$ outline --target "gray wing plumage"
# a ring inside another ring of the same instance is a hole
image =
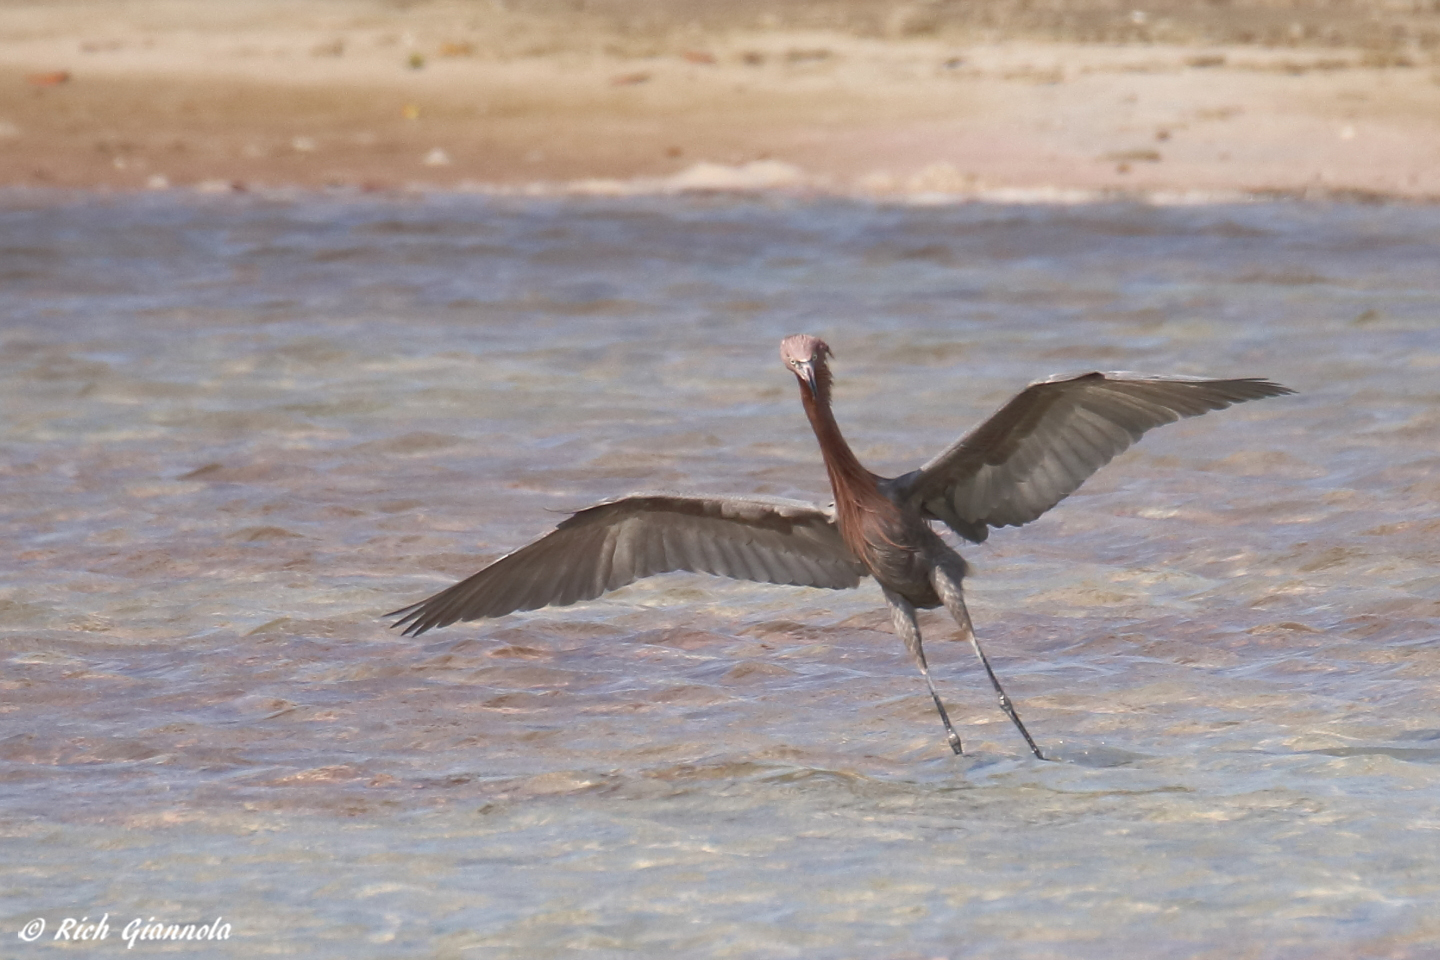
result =
[[[1078,488],[1082,482],[1153,427],[1246,401],[1294,393],[1287,387],[1259,378],[1225,380],[1094,372],[1076,376],[1056,377],[1030,384],[988,420],[918,470],[894,480],[894,489],[928,518],[942,521],[973,543],[985,541],[990,526],[1020,525],[1034,520]]]
[[[855,587],[866,571],[842,540],[832,514],[804,501],[770,498],[700,498],[663,495],[636,495],[603,502],[580,511],[560,523],[555,530],[438,594],[391,614],[409,637],[452,623],[592,599],[641,578],[672,571],[691,571],[760,582],[839,589]]]

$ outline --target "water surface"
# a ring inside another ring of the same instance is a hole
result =
[[[41,956],[63,917],[111,915],[110,950],[128,919],[228,920],[234,933],[203,956],[1256,958],[1431,957],[1440,934],[1439,519],[1440,209],[1393,206],[897,206],[786,198],[567,199],[9,195],[0,206],[0,678],[0,826],[5,842],[0,928],[7,956]],[[966,549],[975,624],[1033,734],[1061,763],[1033,762],[942,616],[924,618],[932,667],[970,754],[954,758],[873,583],[843,594],[674,574],[587,603],[401,638],[378,619],[543,533],[568,510],[638,489],[828,497],[823,469],[776,344],[799,330],[822,334],[836,350],[837,414],[861,458],[881,474],[912,469],[1037,377],[1096,369],[1275,378],[1302,392],[1158,429],[1042,520]],[[40,916],[50,932],[29,946],[16,933]]]

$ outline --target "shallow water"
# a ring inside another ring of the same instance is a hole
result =
[[[0,934],[6,956],[41,955],[63,918],[109,914],[111,950],[130,918],[231,923],[203,956],[1261,958],[1432,957],[1440,939],[1439,452],[1440,209],[1378,206],[881,206],[838,200],[695,197],[626,200],[91,197],[16,194],[0,203],[0,657],[0,828],[5,838]],[[932,667],[970,754],[953,758],[873,583],[845,594],[668,575],[584,604],[401,638],[379,619],[547,530],[564,511],[631,490],[750,492],[828,500],[820,459],[775,345],[796,330],[823,334],[837,350],[837,414],[862,459],[882,474],[911,469],[1038,376],[1097,368],[1275,378],[1302,392],[1155,430],[1044,519],[966,550],[975,623],[1033,734],[1061,763],[1032,761],[942,616],[925,617]],[[48,922],[40,943],[17,939],[34,917]]]

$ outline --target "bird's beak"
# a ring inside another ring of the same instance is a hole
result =
[[[818,387],[814,363],[807,361],[799,364],[797,368],[797,375],[801,381],[809,390],[812,396],[818,399]]]

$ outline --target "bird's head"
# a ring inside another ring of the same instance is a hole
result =
[[[826,359],[834,354],[824,341],[812,335],[796,334],[787,337],[782,341],[780,351],[782,360],[812,396],[818,399],[829,390],[830,376]]]

